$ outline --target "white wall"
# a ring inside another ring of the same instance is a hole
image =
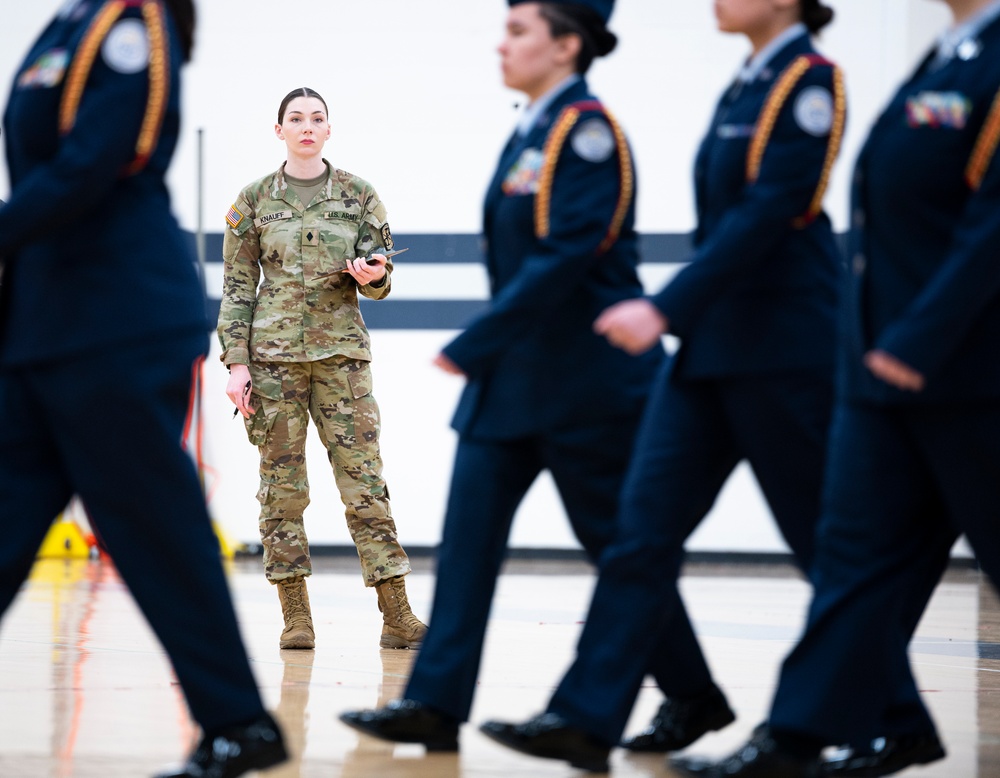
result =
[[[197,228],[196,136],[203,129],[205,162],[204,217],[206,230],[218,232],[230,201],[244,184],[280,164],[283,149],[272,130],[278,101],[291,88],[305,85],[317,89],[330,103],[334,136],[327,148],[331,161],[372,181],[387,204],[395,233],[470,233],[479,231],[480,199],[499,151],[515,120],[518,97],[501,86],[496,51],[507,7],[501,0],[363,0],[332,0],[303,7],[256,0],[201,0],[196,58],[185,74],[185,132],[171,176],[176,211],[186,229]],[[716,33],[709,0],[620,0],[611,27],[622,37],[618,52],[595,67],[589,80],[627,129],[637,158],[640,185],[639,228],[647,233],[686,232],[693,226],[690,162],[718,94],[731,79],[746,52],[745,41]],[[447,425],[461,383],[430,368],[429,361],[452,332],[375,330],[373,336],[376,393],[383,411],[383,454],[403,544],[432,546],[438,537],[454,439]],[[820,40],[822,50],[845,67],[851,112],[844,151],[832,182],[827,205],[839,229],[845,225],[847,178],[859,144],[880,105],[947,20],[942,4],[921,0],[833,0],[839,18]],[[206,436],[212,513],[237,539],[256,540],[256,458],[222,393],[226,375],[213,354],[206,372]],[[750,476],[739,470],[710,517],[688,543],[693,550],[784,550]],[[4,102],[14,69],[35,34],[60,5],[60,0],[6,1],[0,16],[0,97]],[[486,295],[482,270],[473,266],[408,266],[401,260],[394,281],[394,295],[477,298]],[[513,545],[527,547],[575,547],[549,482],[540,480],[515,523]],[[313,439],[308,456],[312,466],[313,504],[307,512],[313,544],[350,544],[322,448]],[[650,285],[661,283],[664,267],[646,269]],[[210,294],[218,295],[218,275],[209,275]]]

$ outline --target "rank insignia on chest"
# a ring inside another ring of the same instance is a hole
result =
[[[544,160],[543,150],[536,148],[529,148],[524,150],[516,162],[510,169],[501,187],[505,195],[531,195],[538,193],[539,177]]]
[[[318,246],[319,242],[320,232],[318,228],[314,227],[303,227],[301,246]]]
[[[962,130],[966,125],[972,106],[970,100],[963,94],[956,92],[932,92],[926,91],[918,94],[907,99],[906,107],[907,121],[910,127],[919,127],[924,126],[933,128],[942,127]]]

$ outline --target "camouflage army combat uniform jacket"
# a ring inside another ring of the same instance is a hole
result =
[[[391,291],[391,259],[386,266],[386,275],[379,284],[360,286],[344,271],[349,260],[393,246],[384,206],[369,183],[327,163],[329,174],[327,184],[306,207],[285,179],[284,167],[244,188],[227,215],[228,228],[224,238],[224,285],[218,327],[223,364],[259,362],[309,362],[337,356],[370,361],[370,339],[358,306],[358,292],[372,299],[382,299]]]

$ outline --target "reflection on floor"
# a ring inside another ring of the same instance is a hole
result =
[[[163,655],[111,565],[97,561],[41,561],[0,629],[0,775],[21,778],[133,778],[152,774],[187,751],[197,736]],[[296,758],[265,774],[270,778],[380,778],[454,778],[580,776],[564,764],[533,759],[499,748],[469,725],[462,730],[460,755],[425,755],[420,746],[396,746],[358,735],[335,720],[342,709],[374,706],[401,694],[414,653],[378,649],[380,622],[374,591],[364,589],[355,564],[326,560],[309,583],[317,633],[316,651],[279,651],[280,611],[276,594],[261,576],[257,559],[234,562],[230,571],[243,631],[264,696],[285,727]],[[939,588],[911,648],[915,670],[949,751],[948,760],[911,772],[924,778],[983,778],[1000,775],[1000,606],[978,573],[957,569]],[[809,590],[801,580],[785,568],[698,566],[688,569],[681,587],[713,668],[739,716],[737,723],[691,747],[699,753],[723,754],[740,743],[765,714],[778,664],[798,633]],[[509,566],[499,585],[472,720],[524,717],[540,710],[570,658],[593,581],[588,568],[574,563],[534,563]],[[614,753],[612,774],[624,776],[670,776],[661,758]],[[427,616],[434,576],[418,571],[408,578],[410,600],[419,616]],[[660,701],[655,688],[644,687],[628,730],[643,728]]]

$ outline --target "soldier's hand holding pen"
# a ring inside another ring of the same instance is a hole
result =
[[[248,367],[242,364],[231,364],[230,369],[230,376],[226,390],[227,395],[236,407],[233,415],[240,413],[245,418],[249,418],[253,412],[250,406],[252,383]]]

